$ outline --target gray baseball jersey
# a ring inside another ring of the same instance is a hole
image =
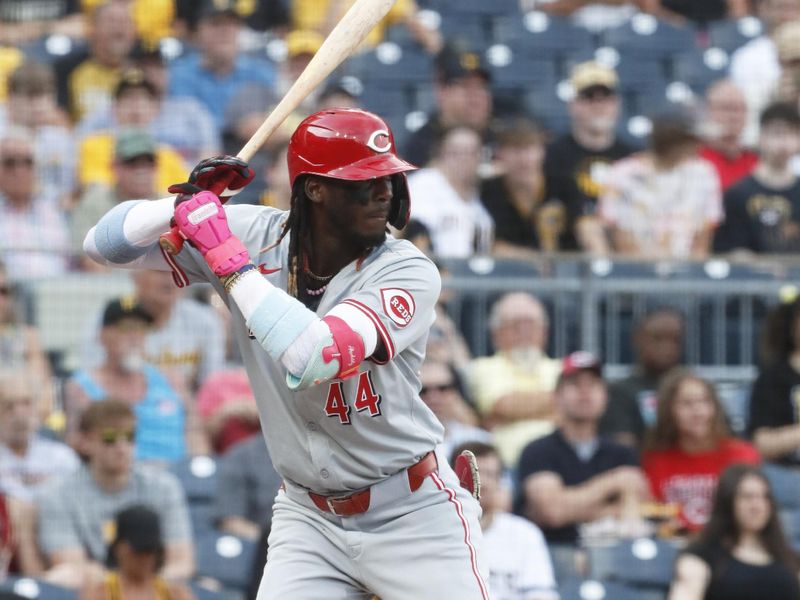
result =
[[[226,294],[200,254],[187,244],[177,257],[167,257],[184,283],[203,281],[213,284],[233,314],[232,327],[255,393],[268,448],[277,470],[287,481],[322,494],[342,493],[368,487],[411,465],[443,440],[443,427],[419,396],[419,370],[423,360],[428,332],[434,321],[434,307],[442,285],[435,265],[409,242],[390,237],[362,261],[348,264],[329,283],[316,312],[320,317],[342,302],[362,311],[374,324],[388,355],[383,362],[373,358],[363,362],[357,375],[345,380],[333,380],[303,391],[291,392],[285,384],[284,365],[275,362],[250,334],[234,301]],[[261,252],[278,239],[287,213],[268,207],[234,205],[225,207],[231,230],[244,244],[265,278],[286,291],[289,235],[277,247]]]

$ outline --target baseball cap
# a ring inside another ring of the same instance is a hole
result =
[[[324,37],[319,33],[312,30],[296,29],[287,34],[285,40],[287,53],[288,57],[294,57],[303,54],[307,54],[314,55],[319,49],[324,41]]]
[[[159,96],[157,90],[153,83],[146,79],[143,70],[134,67],[123,72],[114,90],[114,97],[118,98],[126,91],[130,89],[141,88],[146,90],[151,96],[155,97]]]
[[[611,91],[616,91],[618,87],[619,82],[617,74],[615,70],[596,61],[587,61],[577,65],[572,69],[570,81],[576,95],[580,94],[591,88],[598,87],[604,88]]]
[[[198,20],[200,19],[213,17],[221,15],[229,15],[239,18],[240,16],[236,9],[236,0],[202,0],[197,15]]]
[[[562,370],[559,376],[559,383],[565,379],[584,371],[589,371],[593,372],[600,377],[602,377],[602,363],[598,357],[590,352],[582,351],[577,351],[570,354],[563,359],[562,366]]]
[[[128,296],[113,300],[107,304],[103,312],[102,323],[103,327],[113,326],[125,319],[137,319],[148,325],[152,324],[154,320],[153,316],[148,312],[132,297]]]
[[[800,21],[791,21],[777,26],[773,36],[779,59],[782,62],[800,60]]]
[[[438,54],[435,62],[438,78],[443,83],[448,83],[460,78],[475,74],[489,81],[490,77],[489,73],[482,59],[481,53],[464,48],[457,47],[452,45],[446,45]]]
[[[138,129],[126,129],[117,134],[115,146],[115,160],[121,161],[125,161],[142,156],[148,156],[155,157],[157,149],[157,143],[150,133],[146,131]]]

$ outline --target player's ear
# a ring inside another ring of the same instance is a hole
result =
[[[304,190],[306,195],[311,202],[317,203],[321,201],[322,195],[322,189],[323,185],[320,179],[315,177],[308,177],[304,183]]]

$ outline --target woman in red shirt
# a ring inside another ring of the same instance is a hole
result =
[[[713,385],[709,382],[682,368],[666,376],[658,391],[657,420],[647,439],[642,457],[642,466],[650,483],[653,495],[658,501],[678,504],[680,508],[679,518],[682,526],[692,531],[700,530],[709,518],[712,499],[720,473],[730,464],[741,463],[760,464],[760,456],[753,446],[732,436],[726,422],[724,413]]]

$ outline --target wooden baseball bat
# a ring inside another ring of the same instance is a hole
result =
[[[330,33],[298,78],[237,155],[241,159],[249,161],[258,150],[292,112],[296,109],[312,90],[322,83],[356,48],[365,39],[369,33],[387,14],[396,0],[356,0]],[[181,249],[183,240],[174,227],[170,232],[163,234],[160,239],[160,244],[165,251],[171,254],[177,254]]]
[[[254,134],[236,156],[248,162],[256,152],[292,112],[296,109],[309,93],[326,79],[353,51],[366,37],[369,33],[387,14],[396,0],[356,0],[330,33],[301,74]]]

